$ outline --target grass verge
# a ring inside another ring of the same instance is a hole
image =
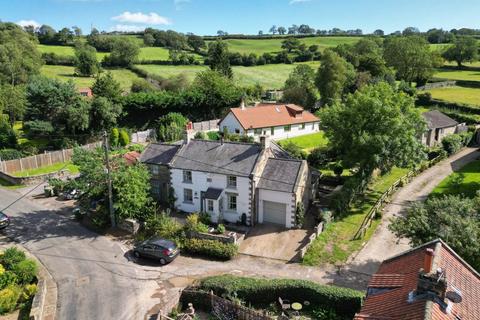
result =
[[[379,223],[380,219],[373,220],[372,225],[368,230],[364,238],[359,240],[351,240],[371,208],[386,190],[396,181],[407,173],[408,169],[395,168],[390,172],[377,178],[373,181],[364,195],[358,198],[346,216],[329,224],[321,235],[320,234],[308,249],[303,261],[304,265],[314,265],[344,263],[352,253],[360,249],[361,244],[369,240]]]
[[[443,180],[432,192],[430,196],[432,197],[436,197],[444,195],[461,195],[472,198],[476,196],[477,191],[480,190],[480,159],[470,163],[461,168],[459,171],[453,173]]]
[[[13,173],[13,176],[18,177],[25,177],[38,175],[51,173],[56,172],[63,169],[66,169],[70,171],[70,173],[75,174],[79,172],[78,167],[74,165],[70,162],[65,162],[67,163],[59,163],[35,169],[21,171]]]

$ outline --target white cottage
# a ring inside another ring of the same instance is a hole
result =
[[[246,107],[242,101],[242,105],[238,108],[231,108],[229,113],[219,122],[219,126],[220,130],[226,130],[230,133],[243,134],[254,137],[258,141],[260,136],[267,136],[275,140],[283,139],[318,132],[320,123],[319,118],[299,106],[292,104],[278,104],[264,103],[251,107]]]

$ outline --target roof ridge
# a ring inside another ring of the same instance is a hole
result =
[[[281,158],[269,157],[268,160],[278,160],[283,161],[298,162],[302,163],[304,161],[303,159],[285,158]]]
[[[255,146],[259,146],[259,144],[254,142],[252,143],[248,142],[236,141],[228,141],[224,140],[223,143],[224,144],[238,144]],[[213,143],[222,144],[221,140],[217,140],[199,139],[191,139],[191,141],[200,141]]]

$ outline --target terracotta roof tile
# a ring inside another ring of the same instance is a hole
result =
[[[244,129],[264,128],[267,127],[287,125],[312,122],[318,122],[319,118],[299,106],[292,104],[259,104],[255,107],[237,108],[230,108],[231,111],[240,123]]]

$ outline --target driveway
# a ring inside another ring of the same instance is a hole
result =
[[[284,227],[271,224],[259,224],[250,230],[247,236],[240,245],[239,252],[246,255],[293,262],[299,260],[299,251],[305,244],[306,239],[310,232],[309,230],[301,229],[285,229]]]
[[[344,271],[351,271],[363,274],[370,275],[376,272],[381,262],[386,259],[411,248],[407,239],[398,239],[388,228],[391,219],[395,217],[403,215],[412,202],[423,201],[441,181],[453,172],[458,170],[467,164],[479,158],[480,154],[477,148],[466,148],[450,158],[444,160],[415,177],[410,183],[395,193],[389,205],[385,206],[381,223],[370,240],[347,264]]]

